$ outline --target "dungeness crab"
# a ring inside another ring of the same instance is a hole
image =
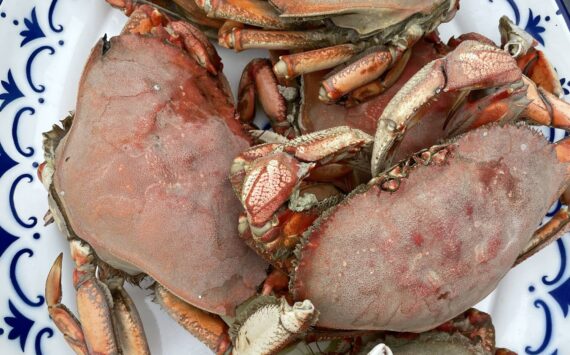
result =
[[[275,266],[291,273],[290,289],[293,300],[310,299],[320,314],[317,326],[336,329],[387,330],[420,332],[430,329],[464,311],[491,292],[524,251],[528,252],[527,244],[540,244],[542,233],[533,238],[536,227],[552,204],[564,191],[570,178],[569,161],[570,138],[551,146],[542,136],[526,126],[494,125],[477,128],[450,142],[423,150],[361,185],[344,197],[345,180],[352,168],[361,169],[362,154],[367,155],[374,144],[371,136],[347,127],[339,127],[302,136],[287,143],[271,143],[251,148],[235,160],[232,169],[234,187],[246,211],[240,219],[240,233],[249,245]]]
[[[271,60],[255,59],[244,70],[238,92],[238,111],[243,122],[248,123],[254,119],[256,96],[270,120],[273,130],[289,138],[323,129],[346,125],[374,135],[380,118],[392,99],[404,85],[426,65],[435,60],[440,63],[446,63],[444,72],[468,63],[460,58],[468,55],[474,60],[487,54],[496,53],[493,64],[505,59],[509,64],[510,76],[498,66],[489,66],[487,71],[474,80],[475,85],[460,81],[460,77],[450,77],[447,84],[439,93],[427,96],[429,102],[421,109],[413,112],[413,124],[409,124],[393,157],[397,161],[418,150],[431,146],[439,140],[451,137],[488,122],[522,119],[532,123],[552,126],[566,129],[570,129],[570,105],[559,98],[561,90],[559,80],[554,70],[542,53],[534,48],[536,41],[524,31],[518,28],[506,17],[502,17],[499,24],[503,51],[491,50],[489,46],[497,47],[491,40],[479,34],[469,33],[451,39],[447,45],[441,42],[436,33],[424,37],[415,44],[405,67],[394,69],[389,74],[352,92],[343,104],[325,104],[318,99],[318,88],[323,77],[328,75],[327,70],[302,75],[299,80],[281,81],[271,71]],[[401,98],[392,102],[392,107],[407,107],[408,101]],[[480,44],[466,47],[459,44],[469,40]],[[483,67],[485,60],[472,65]],[[425,77],[428,73],[425,68],[420,75]],[[517,59],[517,63],[510,59],[509,55]]]
[[[290,78],[306,73],[337,67],[339,68],[323,81],[319,97],[324,101],[337,101],[344,95],[361,86],[374,80],[393,67],[402,68],[409,57],[408,49],[424,35],[433,31],[438,25],[452,19],[459,6],[459,0],[399,1],[389,0],[363,1],[296,0],[173,0],[189,20],[202,26],[219,28],[218,40],[221,45],[238,51],[253,48],[276,50],[291,50],[297,53],[283,54],[273,68],[279,77]],[[113,5],[131,11],[134,0],[106,0]]]
[[[132,15],[120,36],[101,40],[93,49],[82,76],[75,114],[45,136],[46,161],[40,170],[41,179],[49,191],[51,213],[62,231],[66,232],[75,264],[74,278],[80,322],[61,304],[61,257],[53,266],[46,285],[46,298],[51,316],[77,354],[149,353],[140,321],[130,299],[121,287],[124,279],[137,279],[143,272],[156,280],[155,298],[171,315],[213,349],[223,352],[230,345],[226,325],[218,315],[233,315],[237,305],[255,294],[258,286],[265,278],[267,265],[239,240],[235,225],[239,212],[239,202],[235,200],[226,173],[233,158],[251,144],[236,117],[233,100],[216,51],[198,30],[183,22],[171,21],[150,6],[141,6]]]
[[[515,60],[505,51],[480,41],[464,40],[446,57],[432,61],[414,75],[391,100],[380,118],[375,139],[361,131],[342,126],[301,136],[290,141],[279,139],[249,149],[234,160],[231,173],[234,189],[246,211],[240,218],[240,235],[263,257],[277,268],[291,273],[290,291],[293,299],[309,299],[320,313],[317,326],[338,329],[369,329],[419,332],[432,328],[463,311],[487,295],[514,264],[539,248],[558,231],[558,220],[535,234],[535,229],[550,206],[567,188],[570,176],[568,169],[570,138],[552,146],[530,128],[505,123],[519,116],[526,106],[535,104],[533,100],[523,101],[496,119],[503,122],[468,131],[484,123],[485,106],[478,116],[476,110],[466,122],[453,122],[469,132],[450,141],[427,148],[391,167],[389,163],[397,143],[417,116],[438,94],[460,88],[474,89],[505,85],[522,80],[522,75]],[[353,188],[368,177],[374,177],[365,184]],[[565,212],[564,226],[570,220]],[[366,170],[363,161],[372,163]]]
[[[348,127],[338,127],[288,140],[284,138],[246,150],[251,141],[236,118],[232,99],[216,53],[201,33],[186,23],[173,21],[144,4],[135,9],[122,34],[95,46],[82,77],[76,114],[46,136],[46,162],[38,172],[49,191],[51,216],[68,236],[75,265],[74,278],[81,324],[61,302],[61,257],[51,269],[46,286],[46,298],[51,316],[77,354],[149,353],[143,327],[130,298],[122,288],[124,280],[149,275],[157,281],[154,290],[157,301],[186,328],[220,354],[232,348],[235,354],[273,354],[299,338],[356,338],[375,330],[420,331],[431,329],[461,313],[490,291],[513,263],[531,253],[559,230],[546,229],[532,235],[537,222],[568,184],[569,140],[551,146],[525,126],[495,125],[480,128],[444,144],[425,149],[380,174],[371,174],[372,136]],[[243,246],[235,233],[240,204],[231,195],[230,180],[247,213],[239,218],[239,232],[274,268],[262,287],[263,296],[254,297],[266,275],[267,263]],[[468,333],[487,332],[483,322],[471,329],[473,317],[466,313],[467,322],[451,323],[444,329]],[[438,329],[417,338],[416,345],[442,339]],[[402,347],[401,336],[387,334],[380,340]],[[239,315],[230,330],[220,317]],[[495,346],[482,339],[482,353],[493,353]],[[280,270],[291,272],[290,288],[284,281]],[[277,300],[271,293],[288,295]]]

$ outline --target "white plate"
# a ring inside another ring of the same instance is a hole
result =
[[[71,266],[67,245],[55,226],[42,227],[42,218],[47,208],[46,193],[36,177],[36,166],[42,161],[41,134],[74,107],[79,76],[91,48],[99,37],[106,32],[110,35],[118,33],[126,18],[118,11],[113,10],[102,0],[0,0],[0,354],[65,354],[71,352],[47,315],[43,291],[45,277],[52,262],[60,251],[64,250],[64,299],[71,309],[75,308],[71,278]],[[570,241],[569,237],[549,247],[531,260],[511,271],[492,295],[479,305],[492,313],[497,330],[497,343],[523,354],[570,354],[570,268],[567,264]],[[536,2],[529,0],[462,0],[460,11],[452,23],[441,26],[443,37],[475,30],[498,41],[497,23],[501,15],[506,14],[533,34],[558,70],[565,94],[569,94],[570,61],[568,54],[570,39],[568,12],[559,0]],[[195,340],[151,302],[147,291],[130,287],[148,333],[152,352],[156,354],[209,354],[208,349]],[[263,52],[238,54],[220,49],[225,65],[225,71],[235,89],[242,68],[252,56],[263,56]],[[559,139],[564,133],[544,130],[551,139]]]

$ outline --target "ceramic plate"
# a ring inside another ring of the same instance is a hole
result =
[[[75,308],[71,278],[72,267],[66,242],[53,224],[44,228],[42,218],[47,209],[46,193],[36,177],[36,168],[43,160],[40,135],[74,108],[79,77],[85,61],[94,43],[105,33],[112,35],[119,32],[126,18],[118,11],[112,9],[102,0],[0,0],[0,354],[66,354],[71,352],[49,318],[43,295],[44,281],[52,261],[64,250],[64,299],[71,309]],[[569,237],[555,243],[530,260],[511,271],[493,294],[481,303],[479,307],[492,313],[497,330],[497,344],[524,354],[570,354],[570,268],[567,264],[567,253],[570,249]],[[460,12],[451,23],[440,27],[444,39],[454,34],[476,31],[498,41],[497,21],[501,15],[506,15],[534,36],[557,69],[565,96],[569,94],[570,59],[567,52],[570,45],[569,14],[562,0],[547,0],[540,2],[528,0],[462,0]],[[150,299],[148,291],[129,287],[144,322],[153,354],[210,354],[208,350],[163,313]],[[263,52],[238,54],[220,49],[225,65],[225,71],[235,89],[241,70],[249,59],[256,55],[263,56]],[[544,132],[551,141],[559,139],[565,134],[545,128]],[[558,205],[549,212],[555,213]]]

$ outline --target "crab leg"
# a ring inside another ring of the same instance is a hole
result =
[[[565,233],[569,231],[570,224],[570,215],[566,206],[563,206],[553,217],[536,231],[527,246],[518,257],[513,267],[521,263],[547,246],[552,242],[562,237]]]
[[[291,27],[291,21],[285,21],[280,18],[278,14],[270,3],[266,1],[254,0],[195,0],[196,5],[204,11],[209,17],[226,19],[263,28],[276,29],[286,29]]]
[[[526,77],[523,77],[524,82],[528,85],[527,94],[527,98],[531,101],[523,113],[523,116],[530,118],[533,121],[539,124],[551,126],[568,130],[570,127],[570,104],[554,95],[541,87],[537,87],[533,81]]]
[[[61,278],[62,260],[63,254],[60,253],[51,268],[46,281],[45,293],[48,310],[50,317],[61,332],[67,342],[76,354],[81,355],[86,355],[89,353],[85,341],[84,333],[78,320],[66,306],[61,303],[62,294],[61,287]]]
[[[224,354],[230,347],[231,343],[227,332],[228,328],[225,322],[218,316],[209,313],[192,306],[171,293],[162,286],[157,284],[155,288],[155,294],[156,302],[162,306],[168,313],[173,318],[188,331],[213,350],[218,354]]]
[[[271,122],[275,124],[274,128],[277,133],[285,133],[286,129],[290,127],[287,121],[287,105],[285,100],[279,91],[278,87],[278,83],[271,69],[271,64],[269,60],[265,59],[254,59],[247,65],[242,74],[238,89],[238,110],[241,120],[246,123],[250,123],[253,119],[255,115],[255,99],[256,93],[264,110]]]
[[[404,33],[398,44],[390,44],[385,47],[381,47],[376,49],[370,48],[371,53],[366,54],[366,52],[359,58],[341,70],[330,75],[327,79],[323,81],[319,94],[319,99],[325,102],[336,101],[343,96],[356,89],[377,79],[396,63],[400,61],[404,55],[425,33],[421,26],[417,25],[411,25]],[[402,72],[409,57],[404,58],[405,63],[392,73],[390,80],[395,81]]]
[[[322,82],[321,88],[319,92],[319,99],[326,102],[336,101],[349,92],[380,77],[400,56],[397,52],[393,52],[388,48],[383,48],[363,56],[339,71],[334,73]]]
[[[72,257],[76,265],[73,278],[76,291],[77,303],[77,307],[88,349],[90,353],[119,354],[119,345],[116,338],[113,325],[113,316],[111,310],[113,306],[112,301],[109,296],[109,291],[106,285],[97,279],[95,275],[96,267],[94,263],[94,257],[91,249],[88,245],[77,240],[72,240],[70,243]]]
[[[70,245],[72,257],[76,265],[73,277],[76,292],[78,313],[83,325],[72,314],[61,302],[61,255],[55,260],[46,282],[46,298],[50,315],[74,351],[79,354],[114,354],[125,353],[150,354],[143,328],[134,304],[122,287],[122,279],[115,276],[108,278],[110,287],[96,277],[96,268],[93,252],[89,245],[78,240],[71,240]]]
[[[415,74],[392,99],[383,112],[378,122],[373,151],[372,164],[372,174],[376,175],[387,166],[389,154],[396,142],[401,139],[407,128],[415,123],[420,118],[415,114],[420,108],[435,98],[442,92],[460,90],[471,90],[504,85],[521,80],[522,75],[515,61],[508,53],[490,45],[468,40],[463,42],[452,52],[443,58],[434,60]]]
[[[404,70],[412,54],[412,49],[409,49],[404,52],[399,60],[389,69],[387,73],[380,78],[353,90],[349,97],[348,102],[351,104],[357,104],[366,101],[371,98],[381,94],[394,85],[400,77]]]
[[[325,29],[321,29],[302,31],[275,31],[251,29],[243,29],[235,28],[230,32],[226,32],[219,37],[219,44],[225,47],[238,51],[255,48],[259,49],[280,50],[303,49],[311,49],[318,48],[340,44],[348,42],[350,35],[350,31],[342,30],[333,32]]]
[[[362,50],[361,46],[350,44],[342,44],[340,45],[282,56],[279,57],[279,61],[275,64],[273,70],[278,77],[293,78],[306,73],[332,68],[349,60],[356,54]]]
[[[123,287],[124,279],[120,274],[110,267],[107,266],[99,269],[99,275],[101,279],[108,287],[112,297],[113,303],[113,315],[116,337],[123,352],[127,354],[150,354],[150,352],[144,331],[143,325],[134,303]]]
[[[517,59],[517,63],[525,76],[529,77],[534,82],[541,88],[557,97],[560,97],[562,93],[562,89],[556,73],[550,62],[546,58],[543,52],[535,49],[532,49],[526,54]]]

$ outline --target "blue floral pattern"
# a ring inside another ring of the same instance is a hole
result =
[[[0,217],[0,261],[5,261],[10,266],[7,274],[1,273],[3,294],[10,294],[0,309],[6,314],[0,314],[0,344],[6,340],[17,342],[21,352],[42,354],[42,344],[54,335],[51,323],[42,324],[46,319],[38,320],[33,317],[35,307],[45,312],[45,299],[43,295],[35,295],[31,297],[25,291],[18,273],[18,265],[23,264],[27,258],[33,258],[35,254],[28,243],[22,244],[31,236],[33,240],[38,240],[40,236],[36,229],[38,225],[39,216],[24,216],[21,211],[21,199],[17,198],[19,192],[35,181],[35,169],[38,165],[37,160],[41,160],[31,142],[22,143],[23,135],[19,128],[22,121],[33,119],[37,109],[34,105],[45,102],[42,97],[36,96],[48,90],[46,85],[37,83],[34,79],[33,63],[40,54],[46,52],[50,55],[54,55],[56,51],[54,43],[62,46],[64,42],[60,39],[64,26],[53,23],[58,0],[51,0],[50,6],[32,6],[27,15],[20,19],[16,18],[12,20],[12,25],[18,27],[17,34],[20,38],[19,46],[25,50],[30,50],[25,66],[6,68],[0,68],[0,123],[11,122],[11,135],[0,135],[0,183],[4,186],[8,186],[8,194],[2,204],[9,206],[9,215]],[[0,21],[7,21],[8,15],[3,6],[8,0],[0,0]],[[4,292],[8,283],[13,289],[8,293]],[[42,23],[46,23],[49,27],[42,27]],[[19,228],[8,228],[13,225]],[[16,223],[8,224],[11,220]],[[3,278],[9,278],[9,282]]]

